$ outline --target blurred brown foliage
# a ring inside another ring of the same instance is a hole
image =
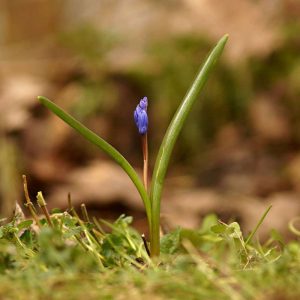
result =
[[[215,211],[222,219],[238,218],[247,230],[251,229],[269,203],[275,206],[265,227],[265,232],[273,227],[286,231],[288,221],[300,213],[299,195],[300,191],[300,104],[300,59],[299,52],[300,6],[297,0],[269,1],[232,0],[174,1],[127,0],[120,2],[107,0],[73,1],[43,0],[5,0],[0,2],[0,107],[2,114],[0,121],[0,199],[2,215],[8,215],[14,206],[14,201],[22,202],[20,178],[22,173],[28,174],[32,198],[41,188],[52,206],[66,207],[66,194],[71,191],[75,204],[85,203],[95,213],[103,217],[115,217],[122,212],[134,215],[137,222],[142,229],[144,217],[142,205],[130,181],[101,153],[37,103],[36,96],[41,94],[49,97],[114,145],[137,167],[141,166],[140,142],[132,120],[133,109],[140,98],[147,95],[150,101],[150,148],[152,164],[166,127],[201,63],[216,40],[226,32],[231,38],[224,54],[185,127],[176,147],[165,191],[163,212],[166,223],[194,227],[199,224],[203,215]]]

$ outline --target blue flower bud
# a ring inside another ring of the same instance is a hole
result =
[[[140,100],[140,102],[137,106],[134,112],[134,119],[137,127],[139,131],[139,133],[143,135],[147,133],[148,127],[148,120],[147,111],[148,101],[147,97],[144,97],[144,98]]]

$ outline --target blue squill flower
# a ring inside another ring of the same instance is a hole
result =
[[[140,102],[137,106],[134,112],[134,119],[139,132],[139,133],[143,135],[147,133],[148,127],[148,120],[147,111],[148,101],[147,97],[144,97],[144,98],[140,100]]]

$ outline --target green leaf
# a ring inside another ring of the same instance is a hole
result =
[[[181,228],[177,228],[176,230],[163,236],[161,240],[161,252],[167,254],[172,254],[176,253],[179,249],[180,248],[181,232]]]
[[[32,220],[26,220],[21,222],[17,225],[17,228],[20,230],[27,228],[31,226],[33,222]]]
[[[57,214],[62,213],[62,210],[59,208],[54,208],[52,209],[51,210],[51,214]]]
[[[214,214],[210,214],[204,217],[200,230],[198,231],[202,233],[210,232],[211,228],[215,225],[218,225],[218,219],[216,215]]]
[[[75,235],[79,234],[83,232],[83,228],[79,226],[72,228],[65,232],[63,235],[64,238],[67,239]]]
[[[33,234],[30,229],[31,228],[28,229],[27,228],[21,236],[20,239],[24,244],[25,242],[26,246],[32,248],[33,246]]]
[[[127,228],[133,221],[133,217],[129,216],[125,216],[125,214],[123,214],[114,222],[113,226],[114,225],[121,228]]]
[[[227,232],[226,233],[232,238],[236,238],[242,240],[243,238],[242,233],[240,227],[240,226],[237,222],[233,222],[229,224],[227,228]]]
[[[73,128],[86,139],[98,147],[112,158],[116,163],[120,165],[130,178],[136,187],[144,203],[145,208],[150,227],[151,227],[151,205],[147,193],[143,184],[139,177],[132,166],[129,163],[115,148],[103,139],[82,124],[70,115],[61,108],[48,99],[42,96],[38,96],[38,100],[45,106],[70,126]]]
[[[195,230],[189,229],[183,229],[182,228],[180,236],[182,241],[182,239],[187,240],[189,240],[195,247],[199,248],[203,242],[203,234],[202,234]]]
[[[217,224],[211,227],[211,231],[218,234],[222,234],[226,232],[227,228],[228,227],[223,224]]]
[[[209,75],[217,61],[221,55],[228,39],[228,35],[224,35],[212,51],[196,77],[192,85],[185,96],[181,104],[177,110],[168,128],[164,137],[157,156],[153,173],[152,182],[150,193],[150,200],[152,207],[152,218],[151,251],[152,255],[159,255],[159,239],[160,217],[160,208],[161,196],[165,177],[174,145],[189,113],[194,103],[195,103],[207,80]]]

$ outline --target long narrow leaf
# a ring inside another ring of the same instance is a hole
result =
[[[150,194],[150,198],[152,209],[152,220],[151,249],[151,255],[159,255],[159,245],[160,209],[161,195],[163,187],[163,184],[172,151],[178,136],[193,105],[198,98],[200,92],[203,88],[212,69],[222,52],[228,39],[228,35],[224,35],[220,40],[213,50],[200,70],[193,83],[175,114],[167,130],[159,150],[154,169]]]
[[[139,177],[133,168],[129,163],[116,149],[103,139],[82,124],[58,106],[51,101],[45,97],[39,95],[38,100],[45,106],[65,122],[79,133],[90,142],[98,147],[111,157],[115,161],[120,165],[130,178],[136,187],[144,203],[149,223],[150,226],[151,222],[151,207],[147,193]]]

